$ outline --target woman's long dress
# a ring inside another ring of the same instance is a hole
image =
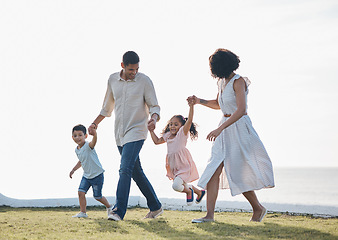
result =
[[[272,164],[263,144],[253,127],[249,116],[245,115],[237,121],[222,131],[220,135],[214,141],[212,148],[211,156],[203,173],[197,185],[205,189],[207,184],[221,163],[225,163],[220,179],[220,188],[225,189],[230,188],[232,196],[234,196],[248,191],[274,187],[274,181]],[[237,74],[225,85],[224,80],[219,80],[218,84],[219,92],[219,104],[223,114],[233,114],[237,109],[235,93],[233,86],[235,80],[241,78]],[[223,124],[228,118],[223,116],[219,125]],[[248,86],[250,82],[247,78],[243,78]],[[247,97],[248,89],[245,93]]]

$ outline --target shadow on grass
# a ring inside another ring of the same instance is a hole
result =
[[[157,220],[148,220],[138,221],[134,220],[130,222],[135,225],[136,225],[141,228],[148,232],[152,233],[163,238],[174,239],[205,239],[205,235],[203,238],[198,238],[196,237],[196,233],[193,232],[188,229],[181,230],[174,228],[168,224],[168,221],[164,219],[159,219]]]
[[[156,220],[134,220],[128,221],[133,225],[135,225],[147,232],[162,238],[171,239],[199,239],[203,240],[210,239],[260,239],[319,239],[337,239],[337,237],[331,234],[322,232],[317,230],[300,227],[283,226],[273,223],[252,223],[252,226],[248,225],[240,225],[218,222],[198,224],[187,223],[185,226],[179,227],[172,227],[166,219],[160,219]],[[116,222],[111,223],[106,221],[100,221],[101,228],[106,229],[110,227],[110,232],[128,233],[128,230],[124,229]],[[196,228],[202,230],[196,233]],[[142,237],[142,232],[140,232],[138,236]]]
[[[283,226],[273,223],[255,223],[251,226],[245,225],[238,225],[226,223],[219,222],[210,223],[196,224],[196,226],[206,232],[208,232],[208,236],[212,236],[213,238],[226,237],[232,238],[237,237],[250,237],[250,239],[269,239],[273,238],[284,239],[336,239],[336,236],[326,233],[317,230],[299,227]]]
[[[22,211],[28,211],[26,210],[35,211],[52,211],[69,212],[74,211],[74,209],[77,209],[78,211],[79,207],[78,206],[72,207],[19,207],[19,208],[2,205],[4,206],[0,206],[0,212],[6,212],[17,211],[15,212]],[[92,211],[96,210],[100,210],[105,209],[105,207],[99,206],[87,206],[87,210],[92,210]]]
[[[97,230],[101,232],[119,233],[120,234],[129,234],[130,232],[118,222],[114,221],[110,221],[104,218],[105,219],[98,219],[94,221],[100,226]]]
[[[177,219],[178,222],[182,222],[183,224],[179,225],[175,222],[175,218],[168,220],[164,217],[152,220],[128,220],[123,224],[113,221],[109,221],[105,218],[91,219],[99,225],[95,225],[100,232],[108,232],[126,235],[130,234],[134,235],[136,229],[141,240],[142,235],[148,236],[148,234],[155,237],[159,237],[167,239],[201,239],[205,240],[210,239],[295,239],[337,239],[337,236],[329,233],[304,227],[292,226],[286,226],[281,224],[268,222],[258,223],[233,224],[228,222],[217,221],[210,223],[193,224],[183,219]],[[13,208],[4,206],[0,206],[0,212],[25,211],[28,209],[31,211],[60,211],[68,212],[75,210],[72,208]],[[105,209],[102,207],[90,207],[91,210],[100,210]]]

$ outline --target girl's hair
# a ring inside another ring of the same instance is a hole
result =
[[[194,123],[192,123],[190,129],[189,129],[191,140],[196,140],[198,137],[198,133],[196,129],[197,125]],[[174,115],[171,119],[175,118],[179,119],[180,123],[181,121],[182,126],[186,123],[187,119],[188,118],[185,118],[181,115]],[[170,131],[169,126],[170,120],[169,120],[165,128],[163,129],[162,134],[164,134]]]
[[[238,56],[229,50],[221,48],[218,48],[209,58],[209,64],[211,72],[211,75],[215,78],[221,79],[224,78],[228,78],[232,72],[238,68],[239,66],[240,61]]]

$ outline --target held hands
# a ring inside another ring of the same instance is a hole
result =
[[[194,106],[192,105],[198,104],[200,99],[198,98],[194,95],[193,96],[189,96],[187,99],[187,101],[189,106]]]
[[[90,135],[94,136],[96,132],[97,126],[97,125],[93,123],[89,126],[88,131],[89,135]]]
[[[156,120],[152,118],[148,121],[148,130],[151,132],[155,130],[156,126]]]
[[[215,141],[215,140],[220,134],[223,130],[222,128],[218,128],[208,134],[207,137],[208,140],[211,141]],[[190,106],[192,106],[196,104],[201,104],[201,99],[197,97],[194,94],[193,96],[189,96],[187,99],[189,107]]]

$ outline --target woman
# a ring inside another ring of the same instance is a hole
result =
[[[200,104],[213,109],[221,109],[223,114],[221,121],[218,128],[208,134],[207,139],[214,142],[212,149],[211,157],[197,185],[207,190],[207,213],[205,217],[197,219],[193,219],[192,222],[197,223],[214,221],[214,210],[219,188],[223,189],[230,188],[232,196],[243,194],[252,206],[253,214],[250,221],[261,222],[267,211],[258,200],[254,190],[274,187],[274,182],[272,165],[269,157],[247,114],[247,100],[248,88],[250,81],[246,78],[244,78],[234,72],[239,66],[240,61],[237,55],[226,49],[218,49],[209,58],[209,63],[212,76],[218,80],[218,93],[215,100],[206,100],[193,96],[188,98],[188,103]]]

